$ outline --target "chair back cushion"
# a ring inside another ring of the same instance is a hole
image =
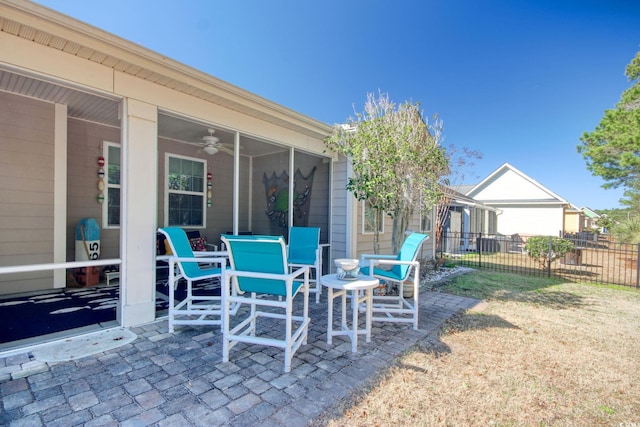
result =
[[[229,258],[232,270],[244,272],[279,274],[287,274],[286,246],[283,236],[244,235],[240,236],[228,235],[222,235],[221,238],[229,252]],[[286,285],[284,280],[247,277],[236,277],[239,291],[286,296]],[[294,283],[293,294],[299,284]]]
[[[402,261],[414,261],[417,259],[418,253],[424,241],[428,239],[428,235],[417,233],[411,233],[405,240],[397,256],[397,260]],[[406,265],[395,265],[392,269],[393,274],[405,281],[410,271],[410,266]]]
[[[159,232],[165,235],[170,246],[174,257],[194,258],[194,254],[190,243],[184,230],[178,227],[165,227],[159,229]],[[202,271],[197,262],[177,262],[178,265],[183,275],[190,279],[196,278],[200,275]]]
[[[316,263],[317,253],[319,246],[320,228],[314,227],[294,227],[296,226],[290,228],[289,234],[288,257],[288,262],[292,264],[313,265]]]

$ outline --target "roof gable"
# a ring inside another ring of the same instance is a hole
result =
[[[582,212],[588,217],[592,219],[600,218],[600,215],[596,212],[588,207],[587,208],[586,206],[581,208]]]
[[[482,181],[469,190],[466,195],[485,203],[499,203],[504,204],[511,203],[522,204],[527,203],[550,204],[568,204],[566,200],[509,164],[505,163],[497,169]]]

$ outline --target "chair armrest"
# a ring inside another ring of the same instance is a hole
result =
[[[397,256],[393,255],[368,254],[362,254],[360,258],[360,266],[363,267],[371,263],[366,261],[370,260],[393,260],[397,259]]]
[[[178,262],[186,262],[209,263],[217,263],[226,265],[227,259],[226,257],[214,257],[210,256],[206,257],[180,257],[170,256],[167,261],[174,264]]]
[[[419,261],[403,261],[395,259],[386,259],[370,258],[368,263],[369,271],[369,275],[373,277],[374,271],[374,265],[408,265],[415,268],[415,272],[419,270]]]
[[[227,251],[196,251],[195,253],[194,251],[194,256],[199,258],[202,257],[212,257],[210,256],[217,257],[227,257],[229,256]]]
[[[396,259],[398,255],[391,255],[371,254],[362,254],[361,257],[362,260],[369,259]]]
[[[241,271],[230,269],[226,271],[227,276],[232,277],[248,277],[265,279],[284,280],[292,280],[305,272],[309,270],[309,266],[304,266],[297,269],[291,273],[280,274],[272,273],[255,272],[247,271]]]
[[[375,259],[371,259],[370,262],[370,266],[377,265],[375,264],[386,265],[408,265],[412,266],[419,267],[419,262],[417,261],[408,261],[394,260],[396,259],[390,260],[385,260],[381,259],[377,260]]]
[[[212,249],[213,252],[217,252],[218,250],[218,245],[206,242],[205,245],[206,246]]]

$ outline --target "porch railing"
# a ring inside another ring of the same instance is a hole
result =
[[[60,263],[54,263],[36,264],[0,267],[0,274],[20,273],[40,271],[77,268],[94,266],[121,265],[121,259],[105,259],[103,260],[79,261]]]

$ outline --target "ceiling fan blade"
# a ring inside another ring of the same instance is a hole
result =
[[[229,148],[226,144],[221,144],[218,148],[220,151],[228,154],[232,156],[234,155],[234,153],[233,148]]]

